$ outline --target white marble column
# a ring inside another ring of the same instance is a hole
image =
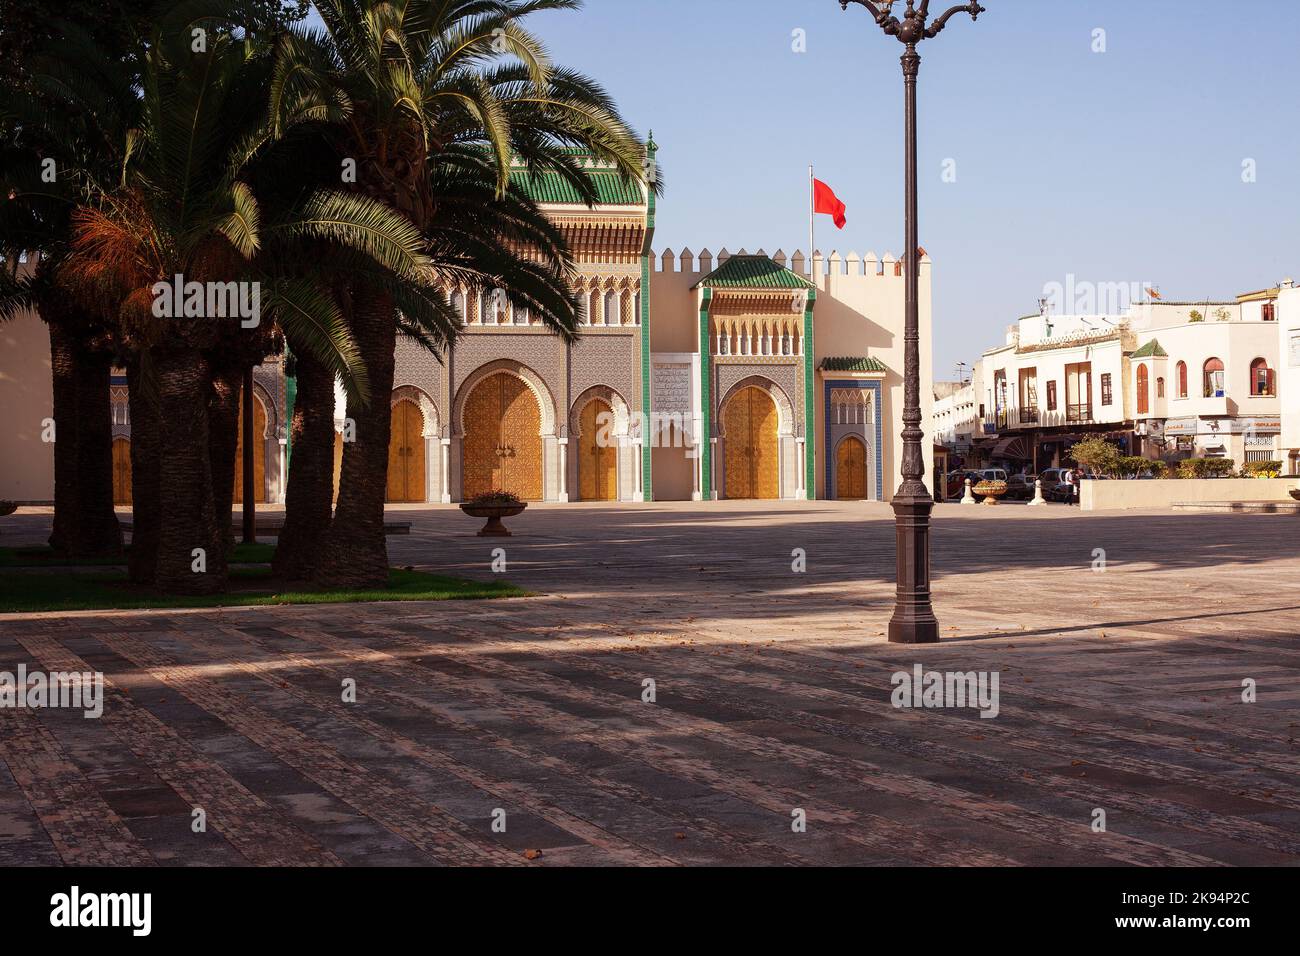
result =
[[[712,500],[720,500],[721,496],[720,490],[718,484],[718,475],[720,471],[718,460],[719,443],[717,438],[711,438],[711,456],[710,460],[711,468],[711,476]]]
[[[634,471],[633,492],[633,501],[643,501],[643,456],[644,450],[641,442],[628,439],[621,439],[630,442],[632,467]]]
[[[450,450],[451,440],[444,437],[441,441],[441,461],[440,482],[441,488],[440,499],[442,503],[447,504],[451,502],[450,489]]]
[[[703,451],[702,446],[697,440],[693,447],[695,461],[692,464],[693,484],[692,501],[698,501],[702,500],[702,473]]]
[[[558,439],[559,451],[559,490],[558,501],[565,504],[570,500],[567,487],[568,469],[567,451],[569,439],[566,437]]]
[[[805,479],[804,456],[804,448],[805,440],[802,438],[796,438],[796,460],[795,464],[796,470],[796,498],[802,499],[806,498]]]

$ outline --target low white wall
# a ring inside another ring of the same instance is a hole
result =
[[[1293,478],[1270,479],[1233,479],[1085,480],[1080,485],[1080,503],[1082,510],[1118,510],[1152,508],[1167,508],[1178,502],[1267,501],[1292,501],[1288,491],[1300,485],[1300,480]]]

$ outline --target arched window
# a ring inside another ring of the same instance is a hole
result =
[[[1177,397],[1184,399],[1188,397],[1188,381],[1187,366],[1185,362],[1181,361],[1176,365],[1177,379]]]
[[[1137,411],[1139,415],[1149,414],[1149,373],[1146,365],[1143,363],[1138,365],[1136,376],[1137,398]]]
[[[1274,372],[1268,367],[1266,358],[1257,358],[1251,363],[1250,370],[1251,396],[1275,396],[1274,383]]]
[[[1223,362],[1217,358],[1211,358],[1205,362],[1203,369],[1204,375],[1204,397],[1211,398],[1225,397],[1226,393],[1224,369]]]
[[[605,293],[604,304],[603,324],[608,325],[617,325],[621,324],[621,319],[619,301],[619,293],[612,290]]]

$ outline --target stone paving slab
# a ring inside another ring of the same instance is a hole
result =
[[[938,507],[933,560],[941,645],[904,648],[884,641],[893,593],[893,513],[876,503],[729,503],[534,507],[512,522],[515,538],[486,543],[454,508],[392,508],[389,518],[412,522],[411,536],[389,540],[393,563],[491,580],[494,548],[504,548],[507,578],[537,595],[509,601],[0,616],[0,671],[99,669],[108,681],[104,717],[0,708],[0,865],[116,863],[134,865],[923,865],[1295,865],[1300,862],[1300,600],[1293,595],[1300,555],[1294,516]],[[998,716],[983,720],[973,708],[895,708],[891,675],[922,669],[999,675]],[[48,531],[48,514],[33,511],[6,519],[4,544],[37,543]],[[207,832],[192,831],[193,808],[206,811]],[[1257,702],[1242,702],[1243,680],[1257,682]],[[356,681],[356,703],[341,699],[345,680]],[[1107,831],[1090,826],[1103,809]]]

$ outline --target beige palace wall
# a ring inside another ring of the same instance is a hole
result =
[[[872,357],[882,362],[888,370],[883,383],[882,457],[884,498],[888,501],[901,482],[905,280],[891,255],[879,260],[870,252],[864,260],[852,254],[847,259],[833,253],[828,261],[819,256],[816,265],[818,295],[814,311],[814,368],[813,411],[810,421],[818,451],[815,486],[817,498],[825,497],[825,426],[822,376],[816,369],[827,357]],[[669,249],[652,256],[650,312],[652,353],[699,352],[697,293],[690,288],[722,262],[703,251],[698,256],[687,249],[678,254]],[[927,255],[921,262],[919,292],[922,421],[926,484],[933,492],[933,410],[931,261]],[[772,258],[802,275],[809,275],[802,252],[788,259],[779,252]],[[849,374],[830,373],[832,378],[852,378]],[[656,476],[656,495],[661,490]]]
[[[814,315],[814,347],[818,366],[826,356],[868,356],[880,360],[888,370],[883,383],[883,494],[888,501],[901,483],[904,340],[905,278],[895,274],[894,260],[887,255],[882,274],[875,274],[874,256],[867,256],[865,274],[856,274],[856,263],[852,258],[842,263],[832,254],[828,273],[820,277],[818,298]],[[934,462],[932,312],[931,280],[932,266],[928,256],[922,259],[919,277],[920,387],[926,486],[933,492],[932,477]],[[819,450],[824,433],[824,406],[819,378],[815,403]],[[825,496],[825,465],[820,463],[817,472],[817,497]]]
[[[8,323],[0,324],[0,499],[31,503],[52,501],[54,478],[53,444],[41,441],[42,421],[52,416],[52,375],[50,361],[48,329],[35,313],[29,312]]]

